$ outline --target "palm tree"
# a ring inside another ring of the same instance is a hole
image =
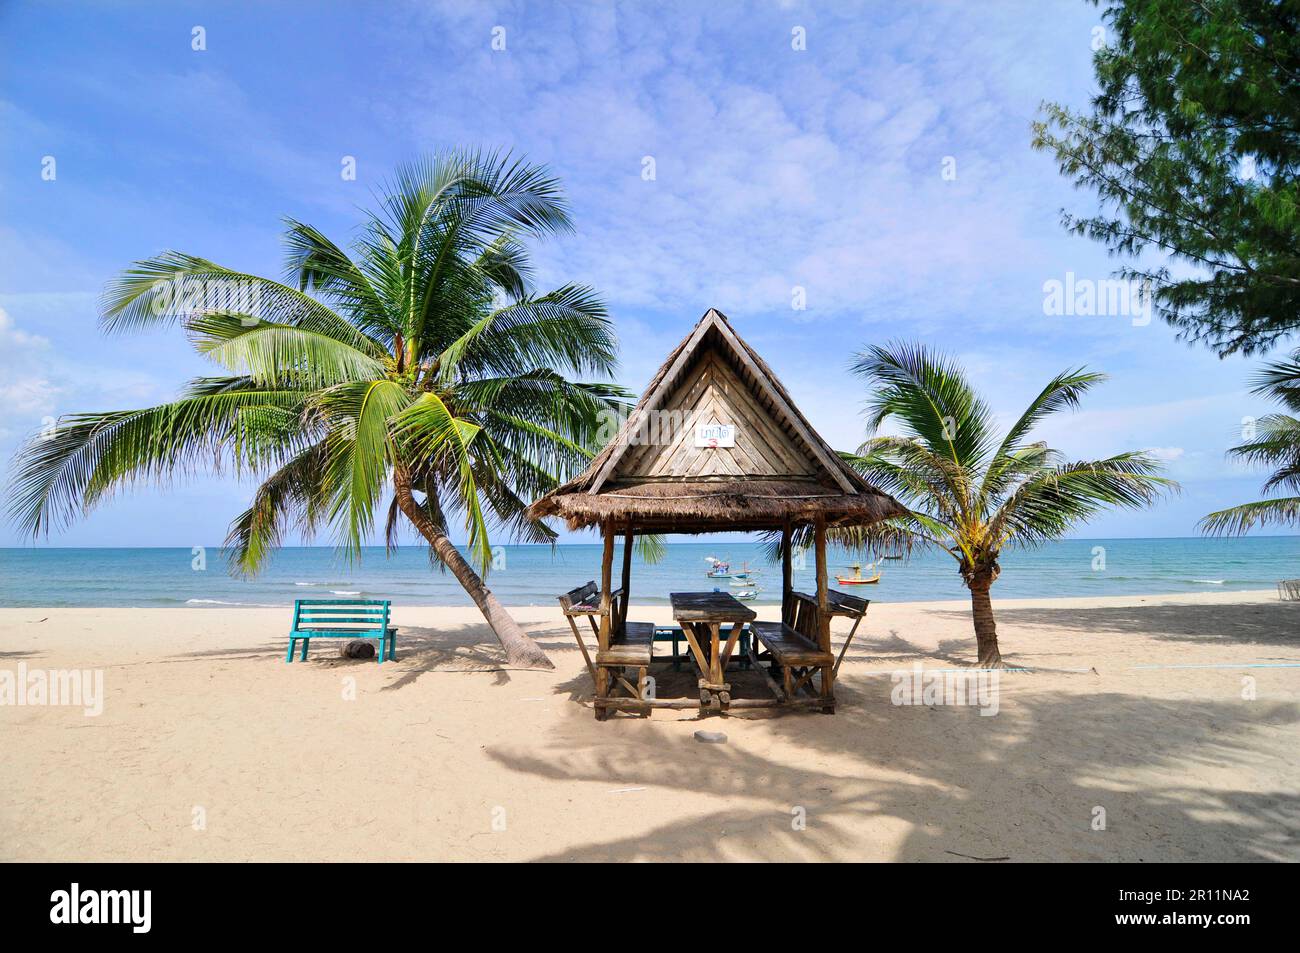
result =
[[[1265,493],[1281,488],[1300,492],[1300,348],[1289,359],[1268,363],[1256,376],[1252,392],[1279,402],[1292,413],[1270,414],[1258,420],[1249,439],[1227,451],[1230,455],[1252,464],[1260,464],[1274,468],[1261,490]],[[1272,525],[1300,525],[1300,496],[1265,499],[1210,513],[1198,524],[1204,532],[1217,535],[1239,535],[1257,527]]]
[[[103,299],[101,324],[109,333],[180,324],[197,352],[223,368],[222,375],[193,380],[177,401],[148,409],[74,414],[61,419],[54,433],[32,439],[18,458],[9,509],[14,522],[35,536],[66,524],[130,483],[169,481],[223,466],[261,480],[248,509],[235,518],[227,540],[233,572],[253,574],[292,528],[308,536],[327,528],[347,559],[357,559],[389,491],[385,538],[394,546],[402,516],[429,543],[431,560],[451,571],[482,612],[514,665],[552,668],[541,648],[517,625],[483,581],[492,559],[489,524],[527,542],[550,542],[554,531],[525,517],[526,504],[586,463],[604,411],[622,409],[627,394],[612,384],[573,381],[569,375],[608,377],[616,366],[616,339],[603,305],[590,288],[570,283],[541,295],[530,289],[530,262],[522,241],[572,227],[559,185],[545,169],[497,154],[447,153],[399,169],[347,253],[312,226],[286,219],[287,277],[283,284],[172,250],[136,263],[110,284]],[[465,527],[474,568],[449,538],[456,520]]]
[[[952,555],[970,592],[980,667],[1002,667],[990,592],[1000,573],[999,556],[1008,545],[1035,545],[1057,538],[1107,506],[1143,507],[1177,484],[1158,475],[1160,463],[1144,452],[1128,452],[1098,460],[1065,462],[1061,454],[1040,442],[1029,442],[1029,434],[1047,415],[1077,407],[1083,394],[1105,377],[1082,369],[1066,371],[1051,380],[1001,438],[995,432],[993,415],[955,363],[918,345],[873,346],[858,354],[850,369],[876,387],[868,405],[868,423],[875,432],[888,420],[901,427],[901,435],[879,435],[867,440],[855,454],[842,454],[862,475],[907,505],[911,514],[863,532],[841,532],[841,542],[879,550],[918,545],[931,545]]]

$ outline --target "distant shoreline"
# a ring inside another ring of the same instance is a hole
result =
[[[1097,596],[1059,596],[999,598],[995,586],[993,596],[995,605],[1006,608],[1031,607],[1077,608],[1081,609],[1144,605],[1168,605],[1285,603],[1274,589],[1148,594],[1128,594]],[[0,620],[11,621],[14,614],[40,612],[131,612],[159,612],[229,610],[272,612],[291,609],[293,605],[205,604],[166,606],[0,606]],[[872,600],[880,605],[894,605],[912,610],[970,610],[969,600],[948,599],[928,601],[902,600],[896,601]],[[392,611],[461,613],[470,608],[463,604],[412,604],[395,604]],[[543,617],[553,608],[544,602],[524,605],[507,605],[506,609],[517,610],[531,617]],[[634,593],[631,603],[643,615],[667,615],[668,606],[659,604],[638,604]],[[758,613],[779,607],[778,602],[755,602],[750,604]]]
[[[1300,538],[1300,534],[1291,533],[1254,532],[1240,537],[1211,537],[1203,535],[1165,536],[1066,536],[1055,542],[1162,541],[1216,540],[1228,543],[1258,539]],[[26,544],[0,546],[0,554],[9,551],[22,552],[54,550],[94,550],[117,551],[146,550],[190,550],[193,544],[146,545],[75,545],[30,543]],[[744,534],[733,537],[723,534],[702,538],[693,537],[667,540],[669,546],[710,546],[722,548],[728,545],[753,543],[753,534]],[[574,546],[590,546],[599,548],[602,544],[593,533],[589,539],[574,539],[558,542],[553,546],[543,543],[504,543],[505,548],[542,550]],[[281,546],[279,550],[331,550],[336,548],[328,544]],[[424,544],[418,541],[409,541],[400,548],[423,548]],[[363,546],[364,550],[382,551],[387,548],[382,544]],[[200,544],[213,551],[222,551],[222,544]],[[464,549],[467,544],[456,541],[456,547]]]
[[[231,576],[225,554],[218,548],[197,546],[186,548],[73,548],[0,550],[0,607],[287,607],[302,598],[385,598],[400,606],[471,606],[472,602],[453,576],[431,565],[424,546],[404,546],[389,554],[382,548],[364,550],[360,559],[348,563],[329,547],[289,547],[276,552],[261,573],[251,578]],[[1300,577],[1300,537],[1253,537],[1242,539],[1099,539],[1057,541],[1036,549],[1012,549],[1001,556],[1002,573],[993,587],[994,598],[1091,597],[1269,590],[1280,580]],[[649,564],[633,554],[631,590],[635,604],[665,606],[672,591],[734,591],[753,606],[775,606],[780,600],[781,570],[761,543],[708,540],[670,543],[660,560]],[[601,546],[594,543],[564,543],[554,547],[530,545],[496,547],[486,582],[504,606],[554,606],[556,595],[599,577]],[[880,561],[880,584],[845,586],[834,577],[853,575],[852,565],[869,559],[835,548],[827,554],[832,586],[883,603],[920,603],[969,599],[950,554],[934,550],[917,551],[904,560]],[[794,564],[795,587],[807,591],[815,586],[815,561],[808,555]],[[707,576],[711,558],[726,561],[737,575],[720,578]]]

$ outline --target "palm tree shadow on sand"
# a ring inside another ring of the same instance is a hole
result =
[[[999,620],[1009,627],[1017,625],[1042,626],[1078,631],[1087,635],[1142,634],[1157,640],[1232,645],[1272,645],[1300,650],[1300,603],[1279,601],[1275,603],[1200,604],[1190,613],[1188,604],[1165,604],[1093,607],[1085,609],[1045,607],[999,609]],[[955,612],[937,612],[938,615],[961,616]],[[1014,644],[1014,635],[1006,641]]]
[[[1139,861],[1300,860],[1300,797],[1291,791],[1221,783],[1235,769],[1248,778],[1266,774],[1254,731],[1287,729],[1300,720],[1300,705],[1220,699],[1167,699],[1109,691],[1080,682],[1081,691],[1039,686],[1032,675],[1002,675],[1001,713],[985,718],[973,708],[892,705],[889,677],[843,674],[837,688],[840,709],[834,717],[810,713],[747,714],[708,721],[732,736],[727,745],[703,745],[665,723],[624,717],[598,724],[585,709],[556,728],[552,737],[528,748],[498,746],[487,753],[512,771],[550,780],[595,786],[575,789],[575,797],[608,797],[608,789],[645,786],[619,803],[635,813],[635,798],[680,798],[680,817],[642,833],[607,836],[593,822],[589,843],[534,859],[558,861],[887,860]],[[1194,788],[1185,780],[1189,763],[1217,770],[1218,787]],[[586,671],[555,688],[577,699],[591,696]],[[700,794],[729,797],[726,811],[691,807]],[[883,646],[891,653],[914,648],[895,634]],[[1105,810],[1106,829],[1093,830],[1097,807]],[[792,829],[798,808],[807,814],[805,830]],[[592,815],[608,819],[611,808],[601,804]],[[882,646],[863,644],[861,651],[875,656]],[[762,724],[741,730],[737,721]],[[628,827],[642,827],[633,814]]]

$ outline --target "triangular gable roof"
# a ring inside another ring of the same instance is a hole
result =
[[[645,444],[629,437],[644,431],[650,414],[664,409],[672,396],[680,391],[687,372],[699,366],[702,350],[719,348],[729,353],[745,372],[743,382],[760,401],[747,407],[753,416],[746,422],[751,426],[769,425],[777,434],[788,434],[797,447],[812,459],[820,475],[830,476],[846,493],[854,489],[834,451],[815,433],[793,404],[784,388],[768,366],[734,331],[723,314],[711,307],[675,351],[637,404],[611,445],[612,451],[600,466],[586,492],[596,494],[631,451]],[[689,436],[683,428],[678,435],[679,439]],[[753,419],[765,415],[766,420]]]
[[[610,519],[650,531],[698,532],[719,529],[772,528],[785,520],[806,521],[821,515],[830,522],[863,524],[903,513],[896,501],[868,484],[839,458],[804,418],[775,374],[717,310],[710,308],[661,366],[619,432],[581,475],[532,504],[530,516],[563,515],[574,528]],[[709,449],[695,447],[695,422],[734,424],[735,446]],[[656,421],[667,414],[678,428],[664,441],[654,429]],[[645,434],[657,437],[647,446]]]

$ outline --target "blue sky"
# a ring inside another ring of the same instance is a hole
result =
[[[133,260],[172,247],[265,275],[281,274],[280,217],[293,216],[346,239],[379,181],[412,155],[464,144],[512,149],[551,166],[566,184],[578,232],[538,247],[540,285],[572,280],[595,284],[615,315],[623,346],[622,382],[636,390],[707,307],[720,308],[774,367],[810,420],[835,447],[852,448],[862,439],[862,388],[845,367],[863,344],[916,337],[958,356],[999,414],[1014,415],[1054,371],[1082,363],[1113,375],[1080,412],[1042,429],[1041,435],[1076,458],[1149,447],[1165,457],[1184,494],[1152,511],[1101,516],[1081,536],[1192,536],[1197,518],[1216,507],[1255,498],[1261,478],[1224,461],[1244,417],[1269,411],[1246,387],[1254,363],[1178,343],[1166,326],[1118,316],[1044,315],[1045,281],[1107,278],[1117,264],[1093,243],[1063,233],[1058,211],[1092,208],[1028,142],[1040,100],[1087,103],[1097,9],[1085,2],[935,3],[440,4],[224,3],[0,5],[0,430],[4,460],[47,414],[140,406],[167,400],[185,380],[207,370],[177,333],[107,339],[96,330],[96,299],[106,280]],[[51,542],[57,545],[195,545],[220,541],[229,519],[246,505],[247,487],[217,478],[124,495]],[[356,157],[356,181],[339,175],[344,156]],[[192,50],[193,28],[202,26],[207,49]],[[805,289],[806,310],[792,309],[793,288]],[[54,181],[41,178],[45,156],[56,160]],[[504,28],[505,50],[491,48],[496,27]],[[643,178],[645,156],[654,157],[655,179]],[[0,546],[18,542],[5,526]]]

